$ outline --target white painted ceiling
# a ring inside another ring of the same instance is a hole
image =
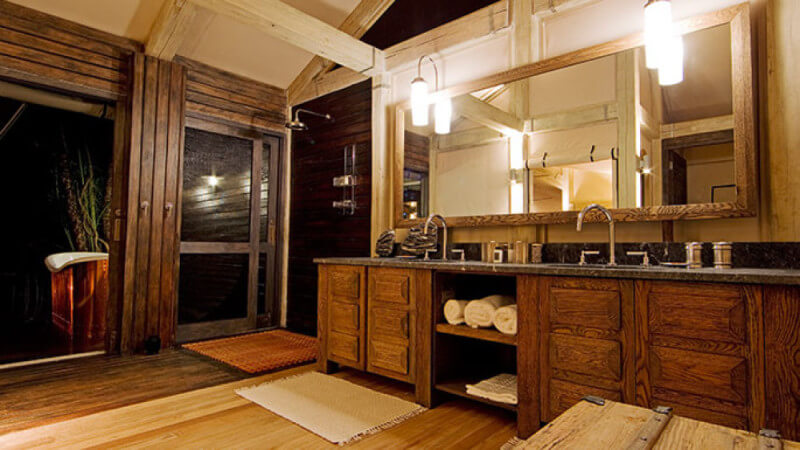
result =
[[[196,16],[189,36],[180,48],[178,54],[234,73],[285,89],[312,58],[312,54],[273,38],[253,28],[223,17],[201,10]],[[110,33],[145,42],[162,5],[165,0],[9,0],[15,3]],[[286,3],[337,28],[355,7],[360,0],[281,0]]]

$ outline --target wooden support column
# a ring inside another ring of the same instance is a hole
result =
[[[371,244],[375,243],[382,232],[393,227],[392,211],[394,211],[393,202],[392,158],[389,142],[389,117],[388,106],[391,101],[391,74],[383,72],[372,78],[372,181]],[[374,257],[374,245],[371,245],[371,251]]]
[[[186,72],[180,65],[137,54],[133,58],[133,78],[129,120],[131,124],[128,185],[127,214],[124,272],[121,351],[125,353],[142,350],[145,339],[151,336],[160,336],[162,347],[172,345],[175,337],[180,220],[181,158],[183,149]]]
[[[636,49],[631,49],[616,55],[616,95],[618,115],[618,139],[619,155],[618,168],[614,174],[618,189],[614,197],[614,208],[636,208],[636,204],[639,175],[637,171],[637,154],[641,146],[639,104],[639,88],[638,57]]]

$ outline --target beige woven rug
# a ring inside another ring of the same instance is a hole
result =
[[[256,386],[237,390],[237,394],[285,418],[333,443],[344,444],[395,425],[426,410],[422,406],[354,384],[338,378],[316,372],[310,372],[290,377]]]

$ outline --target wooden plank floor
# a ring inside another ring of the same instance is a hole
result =
[[[202,356],[183,350],[170,350],[151,356],[140,355],[130,356],[99,356],[4,370],[0,371],[0,434],[66,419],[78,417],[123,406],[242,379],[250,375],[236,369]]]
[[[312,370],[310,365],[276,373],[181,394],[53,424],[0,436],[0,448],[73,448],[77,447],[114,448],[263,448],[313,449],[338,447],[286,420],[236,395],[234,389]],[[358,448],[412,448],[461,449],[474,448],[497,449],[515,434],[515,421],[512,413],[463,400],[454,400],[425,412],[389,429],[367,437],[347,446]],[[413,395],[405,385],[353,371],[342,371],[335,375],[373,389],[410,400]]]

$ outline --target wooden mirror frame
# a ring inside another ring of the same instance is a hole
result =
[[[735,179],[737,188],[736,202],[706,203],[611,209],[614,220],[624,222],[690,220],[757,216],[758,190],[757,151],[755,143],[755,122],[750,10],[748,2],[724,9],[696,16],[676,23],[676,28],[682,35],[726,24],[730,25],[732,52],[732,95],[734,126]],[[454,97],[502,84],[510,83],[639,47],[645,43],[641,32],[627,37],[546,59],[488,76],[440,91],[431,96],[431,103],[441,96]],[[579,211],[557,211],[553,212],[445,217],[449,226],[460,227],[541,224],[559,224],[575,222]],[[394,105],[394,145],[393,172],[395,228],[409,228],[425,219],[403,219],[403,203],[405,110],[410,109],[410,100]],[[590,215],[587,220],[600,221],[600,215]]]

